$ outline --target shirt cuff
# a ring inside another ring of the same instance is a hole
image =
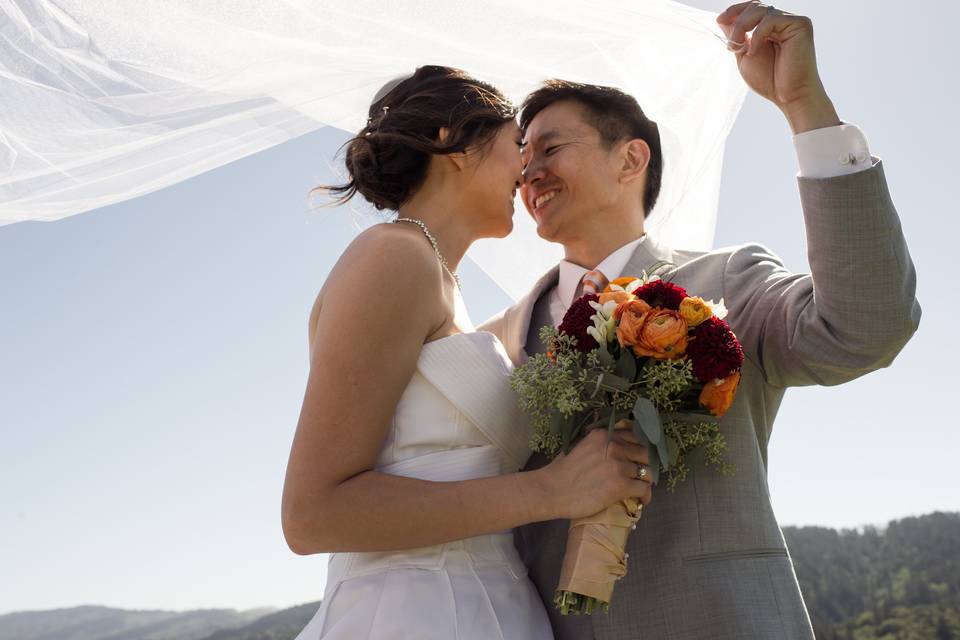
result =
[[[857,126],[848,124],[816,129],[796,135],[793,139],[799,165],[799,176],[806,178],[830,178],[859,172],[870,168],[873,164],[866,137]]]

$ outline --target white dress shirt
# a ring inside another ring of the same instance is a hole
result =
[[[842,176],[865,170],[872,166],[872,159],[865,136],[856,125],[843,124],[836,126],[818,129],[796,135],[793,139],[798,160],[800,178],[825,178]],[[550,314],[554,325],[558,325],[571,304],[583,275],[590,270],[565,260],[559,263],[559,283],[550,293]],[[637,247],[646,239],[645,235],[618,248],[595,267],[610,281],[623,276],[622,272]]]

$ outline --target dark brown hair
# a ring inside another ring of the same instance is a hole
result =
[[[643,205],[646,217],[654,207],[660,192],[663,167],[659,130],[655,122],[646,117],[635,98],[613,87],[590,85],[555,79],[547,81],[525,99],[521,109],[520,126],[524,133],[535,116],[550,105],[562,101],[574,101],[585,109],[587,123],[597,130],[605,147],[609,149],[619,142],[639,138],[646,142],[651,152],[647,171]]]
[[[500,127],[516,117],[517,109],[493,86],[478,80],[457,69],[433,65],[419,67],[413,75],[398,82],[392,88],[389,82],[370,106],[366,126],[345,144],[345,162],[350,180],[344,184],[316,188],[337,196],[336,204],[345,203],[358,193],[379,210],[387,209],[396,210],[411,197],[424,181],[431,156],[462,152],[475,147],[484,148],[495,136]],[[440,128],[447,128],[450,132],[442,143],[439,139]]]

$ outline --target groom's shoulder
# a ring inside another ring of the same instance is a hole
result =
[[[695,250],[673,249],[673,262],[681,269],[685,271],[708,271],[716,273],[725,273],[729,271],[739,271],[746,270],[756,265],[763,264],[782,267],[784,262],[767,246],[756,242],[750,242],[705,250]]]

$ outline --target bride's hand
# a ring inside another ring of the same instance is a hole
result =
[[[550,499],[557,517],[570,519],[589,516],[599,512],[618,501],[630,497],[638,498],[642,504],[649,504],[651,497],[650,473],[645,474],[645,479],[637,479],[639,465],[647,465],[649,461],[646,447],[638,443],[628,428],[622,428],[626,423],[620,422],[613,438],[609,443],[606,429],[598,428],[588,433],[567,455],[561,454],[543,469],[548,483]]]
[[[716,18],[731,44],[742,76],[750,88],[779,107],[787,118],[795,134],[813,129],[842,124],[820,80],[815,53],[812,22],[808,17],[790,14],[763,3],[753,0],[732,5]]]

